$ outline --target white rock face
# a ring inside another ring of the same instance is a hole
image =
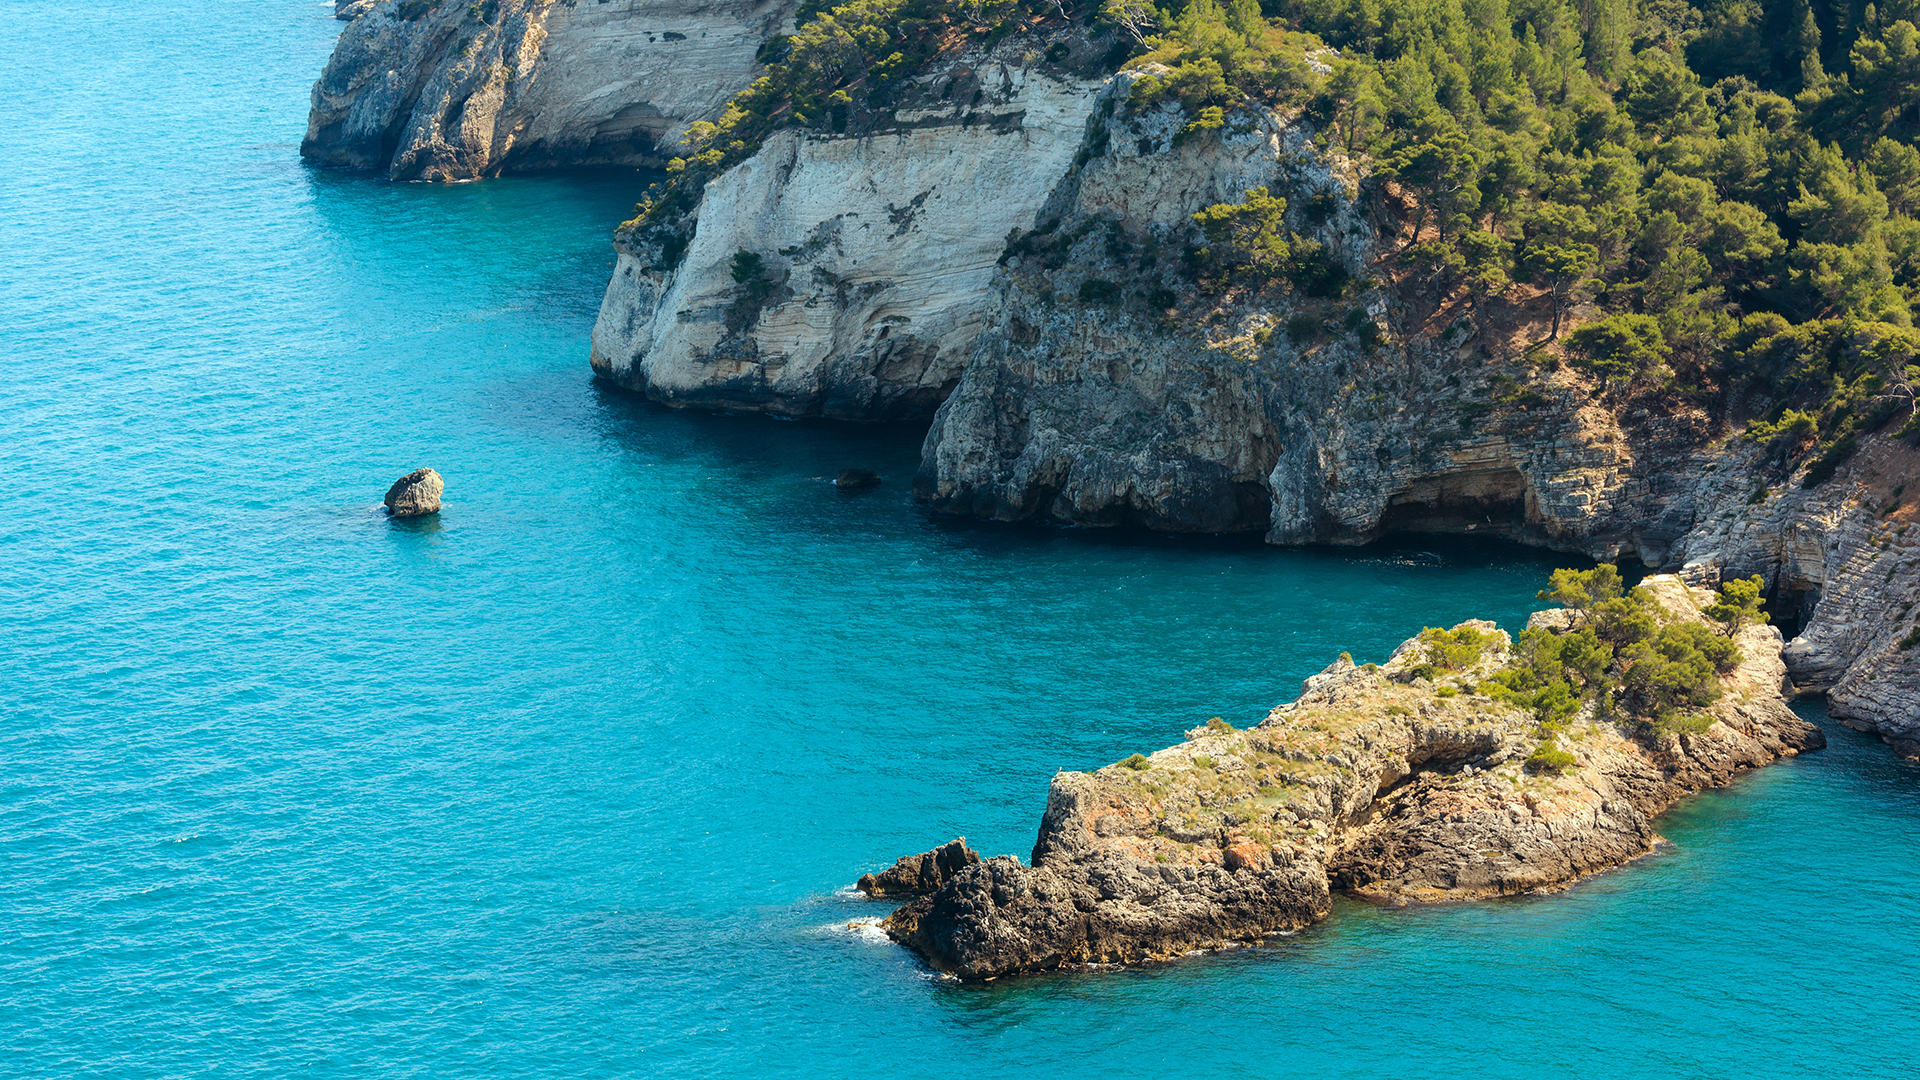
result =
[[[982,89],[979,98],[932,111],[896,114],[893,130],[855,137],[787,129],[769,138],[758,154],[708,184],[685,256],[670,270],[653,267],[657,254],[623,247],[593,334],[592,366],[603,376],[668,403],[859,419],[928,416],[958,380],[982,324],[985,297],[1010,233],[1030,228],[1051,189],[1071,164],[1102,83],[1043,73],[1016,60],[963,64]],[[735,256],[743,251],[761,259],[762,278],[744,283],[734,280]]]
[[[1613,417],[1572,394],[1470,427],[1460,423],[1462,400],[1495,392],[1468,330],[1393,336],[1396,297],[1376,288],[1315,289],[1272,283],[1256,292],[1219,293],[1197,283],[1182,253],[1200,239],[1190,217],[1211,204],[1241,202],[1255,186],[1287,199],[1289,228],[1323,246],[1329,265],[1357,280],[1381,253],[1351,163],[1314,146],[1309,125],[1265,109],[1235,109],[1219,131],[1178,139],[1187,117],[1168,103],[1141,110],[1124,106],[1131,78],[1122,74],[1088,144],[1099,151],[1065,179],[1048,206],[1059,228],[1023,241],[1020,258],[997,280],[986,326],[964,378],[935,418],[916,487],[940,509],[1004,519],[1039,518],[1086,524],[1136,523],[1174,531],[1265,531],[1272,543],[1361,543],[1400,530],[1475,534],[1612,554],[1626,540],[1602,535],[1632,490],[1632,462]]]
[[[755,54],[771,35],[789,29],[797,0],[384,0],[340,10],[351,19],[315,88],[302,155],[321,164],[384,169],[395,179],[462,180],[512,171],[581,165],[658,165],[693,120],[712,117],[756,76]]]

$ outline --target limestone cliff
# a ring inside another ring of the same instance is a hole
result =
[[[1036,42],[1018,36],[988,52],[966,54],[917,80],[917,94],[865,130],[841,134],[792,128],[774,133],[754,157],[707,184],[695,217],[661,236],[624,231],[616,244],[619,258],[593,333],[592,364],[600,375],[667,403],[868,420],[930,415],[958,380],[982,328],[983,304],[1008,235],[1031,226],[1035,210],[1074,158],[1101,84],[1046,63]]]
[[[507,172],[582,165],[659,165],[692,120],[710,117],[755,77],[757,52],[770,36],[789,26],[798,0],[366,0],[336,5],[348,24],[316,85],[302,155],[320,164],[385,170],[393,179],[462,180]]]
[[[1810,490],[1731,452],[1720,465],[1725,490],[1676,548],[1673,561],[1684,562],[1688,578],[1704,583],[1758,573],[1771,581],[1779,614],[1802,626],[1783,654],[1794,682],[1805,690],[1826,693],[1830,714],[1849,726],[1876,733],[1903,756],[1920,758],[1920,584],[1920,533],[1914,530],[1920,494],[1920,452],[1898,439],[1871,437],[1836,476]],[[1757,474],[1760,480],[1750,496],[1739,495]]]
[[[1385,665],[1360,667],[1345,658],[1305,682],[1301,696],[1243,732],[1217,721],[1187,733],[1186,743],[1088,773],[1063,772],[1054,779],[1029,866],[1005,856],[963,867],[932,894],[904,904],[882,925],[941,970],[972,980],[1070,965],[1159,959],[1299,928],[1327,915],[1334,888],[1390,901],[1479,899],[1556,888],[1644,853],[1656,842],[1653,818],[1685,794],[1726,783],[1738,772],[1825,744],[1818,732],[1783,704],[1779,633],[1762,625],[1741,632],[1742,663],[1724,678],[1724,696],[1690,734],[1658,734],[1582,710],[1557,736],[1575,760],[1560,771],[1530,771],[1528,759],[1540,744],[1535,716],[1478,692],[1485,678],[1509,659],[1506,634],[1472,669],[1429,677],[1423,645],[1410,640]],[[1673,621],[1696,621],[1709,595],[1667,575],[1646,582]]]
[[[1181,531],[1263,531],[1274,544],[1363,543],[1395,531],[1470,533],[1661,565],[1695,518],[1692,489],[1678,482],[1715,460],[1713,419],[1695,408],[1623,417],[1569,370],[1548,370],[1477,330],[1473,311],[1423,309],[1379,270],[1382,234],[1365,209],[1359,169],[1341,155],[1316,150],[1308,125],[1248,104],[1217,133],[1180,142],[1178,109],[1118,110],[1096,135],[1104,150],[1065,177],[1050,199],[1047,235],[1029,237],[996,280],[975,354],[927,436],[918,490],[939,509],[999,518],[1107,524],[1129,521]],[[1254,186],[1285,196],[1289,227],[1321,248],[1336,289],[1275,282],[1260,288],[1208,288],[1182,263],[1199,241],[1190,216],[1213,203],[1237,202]]]

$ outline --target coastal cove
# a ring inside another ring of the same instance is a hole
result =
[[[51,4],[2,30],[17,76],[18,121],[0,130],[0,228],[11,361],[0,374],[0,848],[9,871],[0,882],[0,1076],[946,1076],[958,1071],[1217,1077],[1455,1072],[1493,1076],[1904,1076],[1920,1053],[1919,768],[1802,703],[1831,744],[1684,801],[1660,819],[1656,853],[1551,897],[1394,909],[1336,897],[1331,917],[1288,938],[1164,965],[967,985],[941,979],[866,923],[892,909],[851,893],[853,876],[962,833],[982,852],[1027,851],[1051,776],[1167,746],[1212,715],[1252,724],[1343,651],[1377,662],[1419,628],[1484,616],[1517,630],[1558,557],[1515,547],[1401,539],[1346,551],[943,520],[910,497],[925,424],[872,427],[676,412],[590,379],[587,339],[640,177],[612,171],[428,187],[300,164],[308,87],[340,32],[329,2]],[[422,464],[447,477],[438,519],[391,523],[377,512],[388,483]],[[846,466],[876,470],[881,487],[843,494],[829,480]]]

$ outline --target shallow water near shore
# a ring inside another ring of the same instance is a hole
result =
[[[1663,819],[1660,852],[1553,897],[1396,911],[1343,901],[1326,923],[1261,946],[1143,968],[956,985],[857,924],[887,911],[846,891],[856,874],[963,833],[983,852],[1028,852],[1051,775],[1167,745],[1212,715],[1252,723],[1343,650],[1376,661],[1419,628],[1483,615],[1517,627],[1554,558],[1510,548],[1408,540],[1358,552],[1284,552],[1245,539],[1189,540],[939,521],[908,497],[921,432],[675,413],[591,383],[585,341],[611,259],[606,237],[643,186],[634,174],[565,175],[436,188],[304,168],[296,158],[308,89],[338,30],[327,3],[52,3],[0,27],[14,80],[12,122],[0,128],[0,309],[9,331],[0,400],[0,1076],[792,1076],[1006,1074],[1233,1077],[1386,1075],[1907,1076],[1920,1055],[1920,771],[1821,717],[1833,746],[1691,800]],[[377,512],[387,483],[424,463],[448,477],[439,518],[396,524]],[[878,470],[881,488],[847,495],[827,482],[841,466]]]

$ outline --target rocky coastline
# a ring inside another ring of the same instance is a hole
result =
[[[1177,105],[1135,101],[1135,85],[1161,68],[1103,69],[1112,40],[1082,28],[1040,26],[951,52],[842,131],[823,123],[785,127],[704,186],[693,206],[664,227],[622,227],[589,358],[597,376],[671,405],[853,420],[928,420],[916,492],[934,510],[961,515],[1185,532],[1259,532],[1275,545],[1353,545],[1404,532],[1493,537],[1681,574],[1697,585],[1759,573],[1789,643],[1784,660],[1798,689],[1826,694],[1833,716],[1920,756],[1919,537],[1920,459],[1889,427],[1861,432],[1854,456],[1810,488],[1811,455],[1787,459],[1740,436],[1756,402],[1626,394],[1544,351],[1551,305],[1538,290],[1515,288],[1495,303],[1442,298],[1395,266],[1403,236],[1371,162],[1346,155],[1307,115],[1244,101],[1193,137]],[[316,90],[305,154],[316,162],[383,169],[397,179],[462,179],[548,165],[661,162],[693,120],[712,116],[754,76],[759,46],[793,19],[790,4],[677,9],[664,0],[584,4],[547,0],[468,4],[383,0],[356,10]],[[1194,214],[1259,188],[1286,198],[1286,228],[1320,247],[1331,288],[1213,288],[1190,273]]]
[[[1541,717],[1487,692],[1493,675],[1516,659],[1514,641],[1488,623],[1464,624],[1490,640],[1482,656],[1454,671],[1434,671],[1424,642],[1410,639],[1385,664],[1361,666],[1344,657],[1305,682],[1300,697],[1243,731],[1216,718],[1175,746],[1089,772],[1056,775],[1029,862],[1008,855],[961,864],[884,919],[885,932],[942,971],[971,981],[1066,967],[1148,961],[1254,941],[1325,918],[1336,890],[1389,903],[1475,900],[1557,889],[1645,854],[1658,842],[1653,819],[1683,796],[1730,782],[1740,772],[1825,745],[1824,736],[1785,705],[1780,634],[1765,624],[1739,631],[1740,663],[1721,678],[1721,697],[1683,729],[1658,729],[1588,706],[1553,727],[1554,751],[1543,746]],[[1712,595],[1668,574],[1643,583],[1670,623],[1702,625]],[[931,853],[901,861],[913,883],[937,880],[916,869],[934,860]],[[1535,624],[1566,626],[1566,612],[1545,612]],[[890,899],[916,890],[867,890]]]
[[[379,170],[396,180],[460,181],[514,172],[586,166],[661,166],[691,122],[711,118],[758,74],[758,52],[773,35],[790,29],[798,0],[457,0],[336,0],[336,14],[348,23],[315,86],[301,156],[318,165]]]

